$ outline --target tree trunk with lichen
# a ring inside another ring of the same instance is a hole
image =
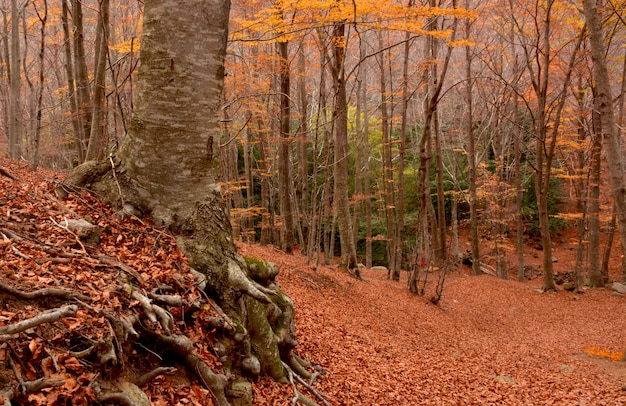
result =
[[[236,328],[217,345],[231,387],[220,388],[225,393],[232,393],[233,383],[241,384],[239,377],[257,378],[262,372],[278,380],[287,380],[281,361],[289,362],[295,344],[294,305],[274,281],[278,268],[261,261],[246,260],[237,253],[232,237],[229,216],[220,189],[220,157],[217,113],[223,82],[229,8],[229,2],[224,0],[146,0],[138,86],[138,97],[129,134],[116,154],[104,162],[88,162],[71,173],[66,181],[69,185],[86,186],[100,194],[105,201],[135,215],[149,216],[157,225],[167,227],[178,236],[177,245],[187,257],[191,267],[206,277],[206,291],[233,321]]]

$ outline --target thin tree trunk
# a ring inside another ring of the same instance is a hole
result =
[[[72,121],[72,125],[74,133],[75,146],[78,154],[78,162],[85,162],[86,152],[83,144],[81,135],[82,130],[78,114],[78,104],[75,84],[74,63],[72,57],[72,42],[70,34],[68,15],[69,11],[67,1],[63,0],[62,3],[62,23],[64,39],[65,70],[68,89],[68,96]]]
[[[11,46],[10,87],[9,122],[9,157],[13,159],[18,159],[23,155],[22,146],[22,121],[21,112],[22,108],[21,93],[21,65],[20,60],[19,13],[16,0],[11,0],[11,29],[10,42]]]
[[[600,206],[599,202],[600,192],[601,150],[602,142],[601,138],[602,128],[597,111],[596,109],[592,114],[594,133],[592,143],[589,191],[588,225],[589,245],[589,273],[590,285],[595,288],[604,286],[601,273],[600,264],[600,221],[599,217],[600,213]]]
[[[81,146],[85,152],[85,158],[90,137],[91,125],[91,91],[85,53],[84,38],[84,21],[82,9],[82,0],[72,0],[73,9],[72,10],[72,16],[74,27],[74,65],[76,73],[76,92],[78,105],[78,114],[77,118],[81,125],[81,134],[80,132]]]
[[[335,130],[334,195],[341,242],[342,262],[348,272],[360,278],[360,271],[357,266],[355,245],[352,230],[348,192],[348,141],[347,100],[344,66],[345,58],[345,23],[341,22],[334,25],[331,44],[333,53],[332,69],[335,95],[333,118]]]
[[[109,0],[100,0],[99,17],[96,32],[96,48],[94,78],[94,89],[92,111],[92,118],[90,134],[86,157],[86,160],[98,160],[103,157],[108,141],[106,131],[105,113],[106,79],[106,69],[108,54],[109,4]]]
[[[300,206],[298,211],[301,215],[298,222],[300,223],[299,228],[304,230],[305,238],[301,238],[302,252],[307,251],[311,242],[308,238],[308,230],[310,227],[311,218],[306,218],[309,214],[309,171],[308,144],[308,134],[309,130],[308,121],[308,100],[306,84],[306,63],[303,44],[299,47],[298,56],[298,68],[299,72],[298,87],[298,92],[300,104],[300,120],[298,144],[298,160],[299,164],[298,168],[299,176],[299,180],[297,189],[299,197],[298,201]]]
[[[290,108],[290,75],[288,61],[288,42],[284,40],[278,42],[277,46],[279,57],[280,76],[279,80],[280,84],[280,119],[279,170],[280,196],[282,227],[283,231],[282,248],[285,252],[291,254],[295,245],[294,234],[294,227],[291,197],[290,156],[289,152],[290,146],[290,123],[291,119]]]
[[[36,12],[41,24],[40,31],[39,67],[39,81],[37,91],[37,102],[36,125],[33,141],[33,152],[31,168],[34,172],[39,164],[39,152],[42,123],[42,105],[43,93],[45,82],[44,69],[46,30],[46,25],[48,14],[48,7],[47,0],[43,0],[43,12],[41,15],[34,2],[33,4]]]
[[[598,110],[602,124],[602,129],[609,172],[613,199],[617,208],[622,252],[626,253],[626,189],[624,183],[624,168],[613,108],[613,102],[610,79],[607,67],[602,25],[596,2],[592,0],[583,0],[584,11],[587,21],[588,30],[593,66],[595,87],[597,92],[595,105]],[[626,254],[622,261],[622,270],[623,280],[626,281]]]

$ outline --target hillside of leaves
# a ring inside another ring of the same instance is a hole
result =
[[[331,405],[436,405],[455,404],[532,405],[622,405],[626,400],[626,364],[616,360],[626,345],[626,299],[607,289],[541,294],[539,280],[521,283],[488,276],[472,277],[462,264],[449,275],[438,307],[427,301],[437,275],[432,273],[425,297],[412,296],[404,282],[391,282],[382,271],[364,270],[365,282],[357,281],[334,266],[312,269],[300,254],[286,255],[274,248],[239,243],[238,248],[245,255],[271,260],[282,268],[277,280],[297,305],[298,354],[315,364],[321,374],[312,386]],[[139,218],[122,219],[87,192],[71,193],[63,200],[54,193],[63,175],[39,170],[35,175],[26,169],[26,164],[0,160],[0,165],[19,180],[0,175],[0,393],[15,404],[31,405],[92,404],[140,404],[123,397],[135,383],[145,394],[146,405],[212,405],[211,395],[192,371],[177,363],[177,352],[162,341],[160,330],[134,332],[143,338],[119,337],[117,322],[127,323],[146,314],[136,292],[167,309],[173,318],[170,334],[190,337],[196,357],[218,373],[221,365],[214,354],[213,323],[220,313],[197,287],[184,259],[176,248],[174,238]],[[293,387],[264,379],[254,384],[255,405],[292,405]],[[84,241],[68,228],[65,219],[84,218],[99,227],[100,240]],[[20,322],[56,312],[57,317],[15,332]],[[574,266],[564,245],[557,250],[559,270]],[[183,305],[162,303],[165,297],[178,297]],[[323,405],[302,384],[297,389]]]

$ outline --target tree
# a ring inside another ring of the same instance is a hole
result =
[[[593,67],[595,90],[595,105],[600,117],[601,131],[606,148],[606,156],[610,177],[612,193],[618,215],[620,236],[623,250],[626,250],[626,192],[624,178],[624,165],[622,161],[621,150],[613,108],[613,100],[606,60],[601,19],[595,1],[586,0],[582,1],[587,22]],[[622,271],[624,280],[626,280],[626,257],[622,263]]]
[[[335,94],[333,117],[335,129],[335,166],[334,193],[337,217],[338,217],[341,246],[341,253],[342,261],[350,273],[354,273],[356,277],[360,277],[360,272],[356,260],[356,250],[350,215],[348,192],[348,122],[345,68],[346,36],[345,32],[346,26],[344,21],[334,23],[332,37],[332,48],[333,58],[331,69]]]
[[[282,360],[296,370],[303,370],[292,351],[295,344],[294,310],[292,301],[272,282],[277,272],[277,268],[252,260],[250,267],[234,246],[228,214],[220,188],[220,130],[216,119],[223,85],[229,2],[222,0],[146,0],[145,5],[137,99],[129,133],[116,154],[108,160],[100,162],[90,161],[74,170],[65,182],[71,185],[86,185],[96,190],[108,202],[136,215],[149,215],[156,224],[167,227],[178,236],[177,243],[188,259],[190,266],[206,277],[207,285],[205,290],[221,307],[235,325],[234,332],[226,333],[222,342],[227,360],[223,366],[231,375],[257,378],[261,372],[279,380],[286,380]],[[228,404],[225,376],[211,373],[205,381],[221,405]]]
[[[19,11],[17,5],[17,0],[11,0],[11,31],[10,42],[11,46],[10,57],[9,79],[10,83],[9,122],[8,128],[9,132],[9,156],[14,159],[19,159],[22,154],[22,125],[21,108],[22,104],[21,97],[21,57],[19,33]]]

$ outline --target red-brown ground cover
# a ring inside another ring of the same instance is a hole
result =
[[[471,277],[463,267],[448,275],[440,306],[433,306],[426,297],[416,297],[409,292],[405,282],[392,282],[379,272],[364,270],[365,284],[332,267],[324,267],[314,270],[306,265],[304,256],[287,256],[274,249],[240,244],[241,253],[277,262],[281,268],[279,282],[296,303],[300,354],[323,367],[328,373],[316,386],[335,405],[550,405],[623,405],[626,401],[626,364],[586,354],[584,350],[592,346],[615,352],[622,351],[626,343],[626,298],[613,295],[610,289],[593,290],[587,289],[582,293],[541,293],[539,280],[521,283],[489,276]]]
[[[626,363],[584,353],[591,348],[617,353],[626,347],[626,298],[614,295],[610,289],[586,289],[582,292],[541,293],[539,280],[521,283],[488,276],[472,277],[464,266],[456,267],[448,276],[439,306],[429,303],[430,292],[423,297],[413,296],[406,287],[406,274],[401,282],[389,281],[381,271],[363,270],[366,282],[359,282],[334,266],[311,269],[302,255],[287,255],[271,247],[238,244],[241,253],[273,261],[281,267],[278,281],[296,304],[299,345],[296,352],[328,372],[313,385],[332,405],[622,405],[626,403]],[[136,305],[116,302],[112,289],[122,273],[118,266],[103,265],[95,254],[105,254],[135,268],[149,285],[170,281],[173,274],[189,272],[172,238],[140,219],[116,220],[113,213],[84,192],[59,203],[54,196],[54,179],[63,177],[43,170],[33,175],[24,165],[1,160],[0,164],[26,181],[18,182],[0,176],[0,229],[22,235],[22,239],[0,237],[0,268],[4,281],[26,291],[55,286],[89,295],[93,306],[123,313],[131,313]],[[75,317],[20,334],[0,346],[0,375],[3,385],[16,383],[14,373],[6,361],[11,350],[22,356],[24,378],[34,379],[53,370],[66,381],[63,387],[28,397],[28,404],[45,404],[52,399],[69,399],[83,405],[89,398],[89,385],[100,375],[73,357],[62,356],[71,332],[77,331],[86,338],[99,336],[109,328],[103,317],[83,307]],[[212,405],[209,394],[183,372],[175,376],[158,378],[142,388],[156,405]],[[0,296],[0,325],[7,325],[63,303],[56,299],[52,302],[17,300],[4,292]],[[103,227],[102,242],[92,247],[81,247],[75,237],[56,224],[68,215],[65,207]],[[255,405],[291,405],[292,387],[265,380],[255,383]],[[573,268],[573,246],[568,236],[556,239],[556,269],[563,272]],[[210,337],[200,326],[178,324],[194,341],[197,351],[210,359]],[[147,371],[157,359],[132,364],[137,371],[124,374],[129,378]],[[538,265],[541,253],[528,248],[528,263]],[[50,262],[46,259],[64,252],[69,261]],[[437,275],[430,274],[431,290]],[[55,336],[46,342],[45,333]],[[59,365],[52,369],[53,358]]]

